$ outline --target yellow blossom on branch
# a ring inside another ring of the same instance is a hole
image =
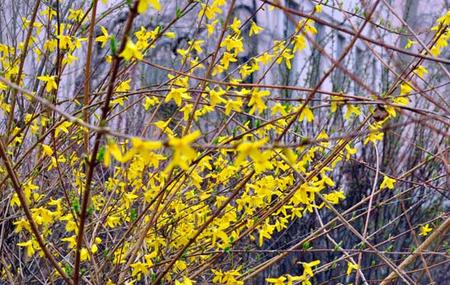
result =
[[[56,76],[52,76],[44,75],[43,76],[39,76],[36,78],[46,83],[46,91],[49,92],[58,88],[58,86],[56,82]]]

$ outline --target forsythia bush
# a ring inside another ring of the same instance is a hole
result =
[[[392,83],[389,93],[377,94],[364,90],[365,95],[353,95],[343,92],[328,92],[322,106],[314,98],[321,88],[264,84],[268,71],[281,67],[291,71],[295,59],[306,55],[313,47],[308,40],[318,35],[316,19],[321,19],[323,5],[315,5],[309,15],[293,23],[292,33],[285,39],[271,39],[270,48],[241,60],[252,48],[250,43],[264,37],[264,27],[256,21],[258,14],[289,10],[277,1],[261,1],[256,12],[248,18],[232,13],[237,1],[162,1],[158,0],[100,1],[36,1],[29,1],[31,13],[21,19],[24,36],[16,44],[0,43],[0,106],[4,122],[0,147],[2,164],[0,171],[3,214],[7,216],[12,228],[2,238],[8,238],[9,261],[2,256],[0,283],[86,284],[244,284],[259,276],[268,284],[313,284],[317,273],[338,267],[347,281],[360,278],[368,284],[358,251],[344,248],[330,237],[331,250],[339,252],[341,258],[332,260],[314,258],[312,242],[338,225],[345,228],[360,241],[353,249],[376,252],[387,273],[396,272],[394,277],[407,282],[412,280],[395,261],[372,244],[365,230],[355,228],[354,218],[370,219],[370,213],[387,191],[395,192],[404,177],[374,165],[376,176],[371,195],[364,198],[367,208],[345,210],[340,205],[349,197],[335,181],[346,163],[351,163],[362,149],[378,150],[385,137],[385,131],[410,109],[417,108],[410,102],[411,95],[422,90],[416,81],[427,77],[428,69],[419,61],[409,74]],[[264,250],[297,223],[302,226],[302,220],[331,214],[333,218],[311,228],[307,235],[296,239],[275,254],[264,256]],[[433,27],[434,41],[418,55],[436,58],[447,44],[450,18],[448,13]],[[160,43],[181,41],[176,27],[180,23],[197,32],[177,46],[171,65],[160,64],[162,58],[156,56]],[[304,252],[296,255],[296,269],[281,271],[267,271],[296,249]],[[441,222],[442,216],[415,229],[422,243]],[[327,127],[316,114],[322,109],[331,117],[343,114],[341,127]],[[144,66],[163,73],[156,84],[147,85],[144,78]],[[290,100],[280,95],[283,90],[302,91],[303,96]],[[122,19],[118,27],[108,22],[118,12]],[[162,13],[171,17],[162,24],[154,20]],[[418,43],[411,40],[401,51],[408,51]],[[73,74],[78,83],[73,86],[67,83]],[[171,108],[170,116],[162,116],[163,110]],[[331,70],[340,65],[337,58]]]

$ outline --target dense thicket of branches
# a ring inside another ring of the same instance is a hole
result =
[[[408,284],[446,284],[450,278],[448,231],[450,227],[449,204],[450,175],[449,153],[450,119],[448,46],[450,14],[447,1],[259,1],[219,0],[179,1],[137,0],[119,1],[5,0],[0,3],[0,284]]]

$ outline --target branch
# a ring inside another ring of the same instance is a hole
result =
[[[415,261],[416,258],[431,245],[434,241],[443,236],[447,233],[450,228],[450,216],[416,249],[416,251],[406,258],[397,268],[401,270],[405,269],[408,265]],[[398,276],[396,272],[392,272],[385,278],[384,278],[380,285],[387,285],[392,283]]]

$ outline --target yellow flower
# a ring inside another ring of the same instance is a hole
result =
[[[287,285],[292,285],[297,281],[302,281],[302,285],[312,285],[306,277],[302,275],[303,276],[293,276],[289,274],[286,274],[287,280]],[[296,283],[294,284],[298,284],[300,283]]]
[[[275,56],[270,54],[266,52],[265,53],[261,55],[258,59],[262,64],[263,62],[263,65],[267,65],[269,62],[269,61]]]
[[[240,19],[236,18],[234,18],[233,22],[230,26],[230,27],[233,31],[234,33],[239,34],[240,34],[240,29],[241,23]]]
[[[186,263],[185,262],[181,260],[177,260],[174,265],[174,268],[178,270],[179,271],[184,271],[187,267]]]
[[[185,136],[181,138],[178,138],[170,136],[168,144],[174,149],[173,159],[170,166],[179,166],[183,169],[188,169],[188,164],[191,160],[195,158],[197,154],[195,150],[191,148],[190,144],[197,140],[201,136],[201,132],[198,130],[192,133]]]
[[[83,17],[84,11],[81,9],[73,10],[75,9],[69,9],[69,14],[68,18],[69,20],[73,20],[77,22],[81,21],[82,17]]]
[[[394,185],[396,181],[396,180],[387,176],[384,176],[383,182],[381,183],[380,188],[381,190],[386,188],[390,189],[394,189]]]
[[[77,244],[76,237],[77,236],[73,235],[70,237],[62,238],[61,241],[68,242],[68,248],[71,249],[75,248],[76,244]]]
[[[110,156],[111,155],[119,162],[125,162],[123,158],[123,156],[119,147],[119,146],[112,141],[109,141],[105,147],[104,162],[105,167],[107,167],[109,166],[111,161]]]
[[[350,275],[351,274],[354,269],[355,271],[360,269],[359,265],[356,264],[351,262],[347,262],[347,267],[348,265],[347,271],[347,275]]]
[[[302,264],[304,268],[303,276],[310,277],[312,277],[314,274],[312,268],[312,267],[316,266],[320,264],[320,260],[314,260],[314,261],[306,263],[307,262],[300,262],[300,264]]]
[[[150,272],[146,263],[139,262],[129,265],[131,266],[133,270],[132,271],[132,277],[138,275],[138,280],[140,280],[140,276],[141,274],[148,275]]]
[[[83,261],[90,260],[90,256],[88,250],[86,248],[82,248],[80,252],[80,260]]]
[[[188,43],[191,47],[191,50],[195,50],[198,54],[200,54],[204,51],[203,50],[201,46],[204,42],[203,40],[191,40],[193,41],[188,41]]]
[[[406,44],[405,45],[405,49],[410,49],[412,46],[417,44],[417,42],[410,39],[408,39]]]
[[[245,160],[248,156],[253,160],[257,160],[261,157],[262,153],[260,149],[262,146],[268,142],[267,138],[261,140],[253,142],[244,142],[239,145],[236,149],[238,153],[237,157],[236,158],[236,164],[239,164]]]
[[[143,105],[145,110],[147,111],[148,110],[155,105],[159,103],[159,99],[156,97],[155,96],[149,97],[146,96],[144,103],[141,105]]]
[[[213,108],[214,107],[218,104],[224,103],[227,101],[220,96],[224,95],[226,93],[223,89],[219,87],[220,88],[216,91],[217,90],[212,90],[209,92],[210,98],[210,104]]]
[[[125,61],[129,61],[130,59],[134,57],[135,58],[138,60],[142,60],[143,58],[143,57],[142,53],[138,50],[136,45],[130,40],[128,40],[126,44],[125,48],[120,55],[120,56],[124,58]]]
[[[16,233],[20,233],[23,229],[25,229],[29,231],[31,231],[31,228],[29,223],[25,218],[24,220],[23,218],[18,220],[13,223],[16,226],[15,231]]]
[[[120,218],[118,216],[110,215],[109,215],[106,220],[106,225],[111,228],[115,228],[119,223],[120,225]]]
[[[34,247],[34,245],[35,241],[31,240],[29,240],[25,242],[21,242],[16,245],[23,247],[26,247],[26,252],[27,256],[32,257],[35,252],[36,251]]]
[[[300,51],[304,50],[307,46],[307,44],[306,39],[304,35],[301,34],[294,37],[294,45],[293,52]]]
[[[190,278],[184,277],[182,282],[181,282],[177,280],[175,281],[175,285],[193,285],[193,284],[192,280],[188,279]]]
[[[273,283],[275,285],[284,285],[286,280],[286,278],[287,277],[281,276],[277,278],[266,278],[266,282]]]
[[[263,97],[269,96],[270,95],[270,91],[266,90],[261,91],[260,92],[258,88],[256,88],[252,91],[250,100],[248,104],[248,107],[252,107],[252,108],[249,113],[254,113],[258,110],[259,112],[263,112],[266,108],[266,105],[264,101],[263,102]]]
[[[63,60],[62,63],[65,64],[69,65],[73,63],[73,62],[78,60],[78,57],[77,57],[70,53],[69,52]]]
[[[199,18],[203,16],[201,15],[205,15],[209,21],[215,18],[216,16],[216,14],[218,14],[222,13],[222,9],[220,9],[219,5],[214,5],[214,2],[213,5],[207,5],[203,3],[201,3],[201,9],[198,15]]]
[[[127,80],[122,82],[116,87],[115,91],[118,92],[128,92],[130,89],[130,85],[131,79],[129,79]]]
[[[49,7],[43,10],[42,10],[40,14],[43,16],[47,16],[50,21],[51,21],[53,17],[57,15],[57,12],[49,6]]]
[[[240,112],[243,104],[243,102],[239,99],[235,101],[231,100],[228,100],[225,106],[225,113],[226,115],[230,115],[231,111],[233,111]]]
[[[181,107],[180,112],[183,112],[183,119],[184,121],[188,121],[189,117],[193,110],[193,104],[186,104],[182,109]]]
[[[417,67],[414,71],[415,74],[421,78],[423,78],[425,73],[426,75],[428,72],[428,70],[423,66],[421,65]]]
[[[430,224],[426,224],[426,225],[420,227],[420,234],[418,235],[423,236],[427,236],[429,232],[431,232],[433,229],[428,225]]]
[[[250,26],[249,36],[256,35],[260,33],[263,29],[262,27],[257,26],[257,24],[256,23],[252,21],[251,28]]]
[[[138,12],[139,14],[143,13],[147,10],[149,6],[153,7],[155,10],[160,11],[161,7],[159,0],[140,0],[138,6]]]
[[[157,150],[163,146],[161,141],[146,141],[139,139],[141,138],[134,137],[130,139],[132,143],[132,148],[123,156],[123,160],[121,161],[125,162],[129,160],[134,156],[138,154],[150,160],[149,158],[155,154],[151,151]]]
[[[43,156],[50,156],[48,157],[52,156],[53,152],[52,148],[49,146],[45,144],[42,144],[43,154]]]
[[[364,144],[371,142],[375,144],[378,140],[379,141],[383,140],[384,134],[384,133],[378,130],[381,126],[382,125],[376,124],[375,125],[371,125],[369,126],[370,132],[367,136],[365,140],[364,139]]]
[[[347,109],[345,114],[344,117],[347,120],[349,120],[352,114],[356,114],[354,115],[358,116],[362,113],[361,112],[358,106],[356,106],[349,104],[348,106],[347,104]]]
[[[170,39],[175,39],[176,37],[176,33],[174,32],[167,32],[163,35],[166,37]]]
[[[285,106],[281,105],[283,104],[277,103],[273,105],[271,109],[271,115],[274,115],[279,114],[283,116],[285,116],[287,114]]]
[[[94,255],[98,250],[98,246],[95,244],[94,243],[91,247],[91,251]]]
[[[177,105],[177,106],[181,106],[182,99],[191,99],[191,96],[187,93],[187,89],[185,88],[172,88],[167,95],[164,101],[165,102],[169,102],[170,100],[174,100]]]
[[[305,106],[302,111],[299,117],[299,121],[303,121],[305,118],[307,122],[312,122],[314,119],[314,115],[312,111],[309,107]]]
[[[96,38],[96,42],[101,42],[101,47],[104,48],[106,44],[109,40],[110,39],[110,35],[108,33],[107,29],[105,27],[101,26],[101,30],[103,34],[104,35],[99,36]]]
[[[237,62],[237,59],[233,54],[228,52],[224,52],[223,56],[220,63],[222,64],[224,69],[228,69],[229,67],[230,62]]]
[[[319,4],[320,5],[316,5],[315,8],[315,13],[319,13],[318,14],[322,12],[323,8],[323,6]]]
[[[396,104],[405,106],[409,104],[409,100],[408,97],[406,97],[400,96],[395,98],[391,101]]]
[[[207,29],[208,37],[212,35],[213,34],[215,30],[215,26],[217,25],[218,21],[217,19],[215,20],[211,23],[206,25]]]
[[[405,82],[403,82],[400,86],[400,95],[406,95],[410,93],[414,90],[411,85]]]
[[[47,92],[51,92],[53,90],[58,88],[58,86],[55,80],[56,76],[52,76],[45,75],[41,76],[38,76],[37,79],[42,81],[46,83],[46,90]]]
[[[325,199],[332,204],[337,204],[339,203],[339,199],[345,199],[345,196],[343,191],[333,191],[333,192],[328,194],[324,194]]]
[[[56,128],[55,132],[55,136],[58,137],[60,132],[62,131],[63,132],[67,134],[69,133],[68,127],[69,128],[72,124],[72,122],[66,121],[62,123]]]

